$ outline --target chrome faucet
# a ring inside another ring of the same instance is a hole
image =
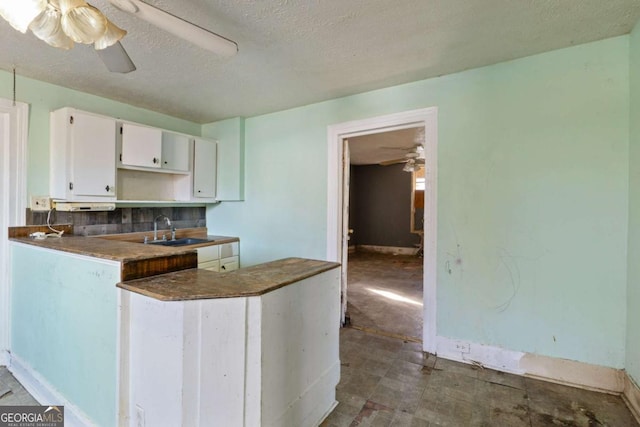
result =
[[[166,215],[160,214],[154,220],[154,241],[158,241],[157,232],[157,225],[158,219],[163,218],[167,225],[167,226],[171,227],[172,239],[173,240],[175,240],[175,227],[172,227],[171,221]],[[163,236],[165,241],[167,236]]]

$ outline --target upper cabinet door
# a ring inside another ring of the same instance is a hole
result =
[[[162,164],[162,132],[160,129],[137,125],[126,123],[121,124],[122,146],[121,161],[123,165],[150,168],[160,168]]]
[[[64,108],[51,113],[51,133],[50,196],[56,199],[75,201],[96,200],[107,201],[116,200],[115,184],[116,180],[116,152],[115,148],[116,136],[116,119],[86,113],[68,108]]]
[[[115,198],[115,170],[116,166],[115,151],[116,123],[114,119],[86,114],[76,111],[71,117],[70,123],[71,129],[71,152],[72,162],[70,191],[75,196],[95,196],[111,198]]]
[[[195,198],[205,198],[214,199],[216,196],[216,179],[217,157],[217,151],[216,142],[195,138],[194,143],[194,158],[193,181],[193,194]]]
[[[218,160],[216,201],[239,201],[244,200],[244,182],[245,168],[244,164],[245,150],[245,123],[244,118],[237,117],[202,126],[202,136],[217,140],[217,152]]]
[[[162,168],[170,170],[187,172],[191,169],[189,167],[190,151],[190,138],[185,135],[162,131]]]

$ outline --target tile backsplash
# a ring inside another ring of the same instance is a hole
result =
[[[94,235],[152,231],[154,219],[161,214],[165,215],[171,219],[173,225],[178,229],[183,228],[206,227],[206,207],[145,207],[143,208],[118,208],[114,211],[104,212],[60,212],[55,210],[51,212],[51,224],[73,224],[74,235]],[[27,208],[26,213],[26,225],[46,225],[48,212],[34,212]],[[164,221],[159,221],[158,229],[167,229]]]

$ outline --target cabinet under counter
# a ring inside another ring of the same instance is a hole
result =
[[[339,343],[340,313],[340,264],[297,258],[288,258],[227,273],[217,273],[200,269],[192,269],[118,284],[121,290],[122,325],[129,325],[120,334],[129,351],[124,354],[120,380],[122,401],[120,420],[123,425],[135,426],[142,412],[147,425],[220,426],[291,426],[310,427],[319,425],[336,405],[335,388],[340,379]]]

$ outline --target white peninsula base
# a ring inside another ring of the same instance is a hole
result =
[[[246,426],[309,427],[318,425],[336,405],[335,388],[340,378],[339,347],[339,267],[257,296],[177,301],[163,301],[120,289],[121,347],[119,425],[137,426]]]

